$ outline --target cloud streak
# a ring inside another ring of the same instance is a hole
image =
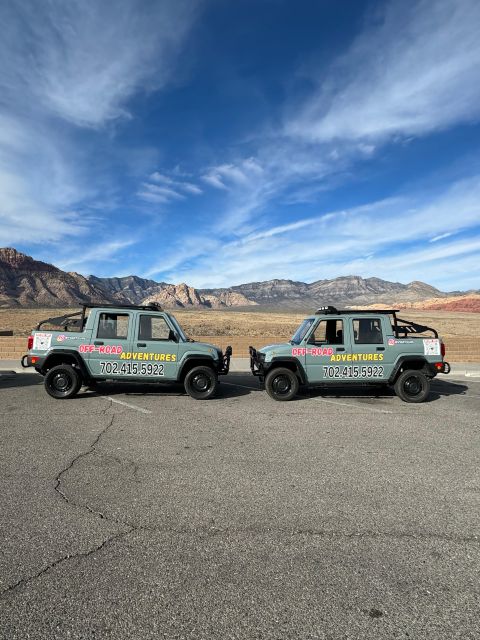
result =
[[[132,0],[98,2],[94,0],[54,0],[40,5],[32,0],[25,0],[20,3],[6,0],[1,9],[2,37],[0,48],[0,62],[2,69],[0,91],[11,101],[25,101],[26,96],[40,104],[43,110],[81,127],[98,127],[111,120],[129,116],[126,101],[141,88],[160,89],[169,81],[174,57],[194,18],[196,3],[191,0],[158,3]]]
[[[365,277],[378,276],[406,282],[422,277],[441,287],[451,286],[452,260],[457,276],[470,277],[472,260],[478,260],[480,248],[480,175],[457,183],[435,195],[420,192],[412,196],[400,196],[349,209],[322,214],[287,224],[250,233],[223,243],[219,242],[214,265],[208,253],[198,249],[202,244],[191,241],[192,250],[185,262],[177,261],[170,272],[164,273],[165,277],[176,282],[185,280],[197,287],[226,286],[258,279],[259,272],[266,279],[275,277],[309,281],[343,275],[357,274]],[[435,245],[430,244],[428,240],[437,238]],[[223,265],[220,272],[216,266],[219,262]],[[196,266],[193,271],[190,265],[193,260]],[[455,240],[448,237],[455,232]],[[448,260],[449,269],[444,268]]]
[[[338,141],[359,142],[363,141],[384,142],[397,136],[420,136],[458,124],[478,121],[480,114],[480,84],[478,80],[478,68],[480,64],[480,40],[477,35],[480,21],[480,4],[474,0],[424,0],[406,3],[398,0],[388,5],[383,16],[358,37],[347,52],[332,67],[326,78],[319,80],[315,91],[301,108],[300,114],[289,120],[285,128],[289,135],[318,143]]]
[[[110,246],[110,253],[80,251],[76,245],[83,246],[85,236],[94,228],[97,234],[109,227],[111,210],[99,204],[108,200],[110,195],[104,181],[110,169],[105,168],[105,176],[99,176],[97,155],[90,154],[90,148],[100,149],[106,140],[110,143],[116,130],[110,124],[130,118],[129,100],[140,91],[151,91],[164,88],[170,82],[177,54],[196,16],[199,3],[195,0],[155,2],[128,0],[98,2],[93,0],[52,0],[45,2],[7,0],[0,4],[0,21],[2,25],[0,50],[0,243],[19,245],[68,242],[73,252],[87,256],[93,261],[107,259],[116,246]],[[146,186],[145,193],[166,200],[183,198],[166,188],[162,193]],[[185,184],[184,191],[194,192],[196,186]],[[118,188],[112,179],[111,189]]]

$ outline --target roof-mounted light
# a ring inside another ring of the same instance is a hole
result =
[[[330,306],[323,306],[317,309],[318,310],[314,313],[317,315],[324,314],[338,314],[338,310],[333,306],[329,305]]]

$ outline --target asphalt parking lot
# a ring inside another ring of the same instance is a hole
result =
[[[435,380],[429,403],[407,405],[388,392],[375,397],[374,389],[311,391],[289,404],[271,401],[251,376],[236,373],[225,378],[218,398],[204,402],[192,400],[178,386],[103,385],[72,400],[57,401],[47,396],[36,373],[0,379],[0,489],[0,637],[7,639],[121,638],[246,639],[429,638],[478,638],[480,626],[480,476],[480,380]]]

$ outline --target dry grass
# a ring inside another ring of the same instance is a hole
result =
[[[193,310],[174,310],[174,314],[187,334],[207,336],[250,336],[254,337],[291,335],[305,315],[309,313],[284,312]],[[434,327],[443,337],[466,336],[480,339],[480,314],[475,313],[448,311],[425,311],[408,309],[398,315],[401,317]],[[76,311],[78,309],[0,309],[0,330],[13,330],[15,335],[28,335],[38,322],[46,318]]]

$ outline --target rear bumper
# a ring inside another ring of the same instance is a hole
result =
[[[440,373],[446,374],[450,373],[451,369],[449,362],[436,362],[434,363],[428,363],[428,368],[432,377],[434,377]]]
[[[21,367],[26,368],[34,367],[36,371],[40,372],[42,368],[43,364],[46,358],[42,356],[33,356],[29,354],[25,354],[21,359]]]

